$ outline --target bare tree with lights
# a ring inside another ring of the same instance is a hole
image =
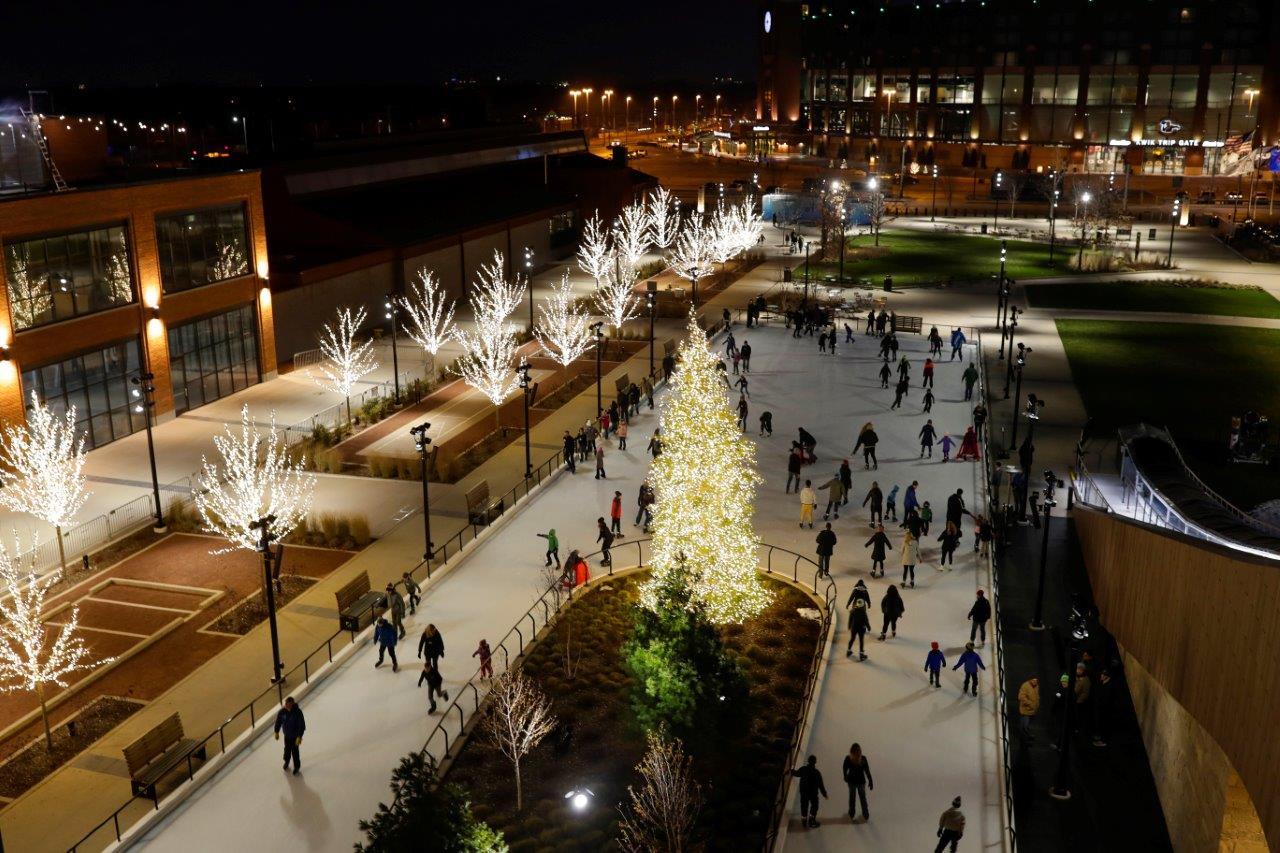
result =
[[[47,750],[53,749],[46,698],[46,685],[67,688],[66,676],[112,662],[113,658],[90,662],[89,652],[78,632],[78,606],[72,608],[60,627],[47,624],[41,619],[46,596],[51,587],[62,579],[62,572],[49,572],[42,578],[37,576],[34,566],[34,548],[24,567],[0,544],[0,692],[35,691],[40,704]]]
[[[701,787],[693,778],[691,757],[686,754],[681,740],[670,736],[664,729],[647,731],[648,747],[643,758],[636,768],[641,778],[640,788],[628,785],[629,803],[620,809],[619,844],[627,853],[649,853],[656,851],[679,853],[693,849],[693,833],[703,802]]]
[[[679,200],[664,187],[660,186],[649,195],[646,207],[648,226],[648,241],[659,249],[669,249],[677,239],[680,229]]]
[[[518,670],[510,670],[497,679],[489,694],[490,708],[484,723],[484,731],[489,743],[503,754],[513,765],[516,786],[517,812],[522,809],[522,791],[521,762],[557,725],[558,721],[552,712],[552,704],[536,683]]]
[[[12,317],[15,328],[20,330],[28,328],[45,319],[52,308],[52,296],[44,281],[35,280],[30,272],[29,250],[25,244],[16,244],[7,248],[8,260],[8,272],[6,284],[9,291]]]
[[[876,186],[867,192],[863,193],[860,200],[868,219],[868,223],[874,236],[874,244],[878,247],[881,229],[887,215],[887,206],[884,192]]]
[[[712,252],[715,235],[700,216],[694,215],[688,219],[666,257],[668,263],[676,274],[692,283],[695,299],[698,280],[713,272]]]
[[[639,201],[623,208],[615,223],[615,228],[613,240],[619,263],[623,268],[622,277],[634,279],[638,274],[640,263],[650,246],[648,216],[645,206]]]
[[[325,324],[319,337],[320,349],[328,361],[320,365],[315,381],[322,387],[341,396],[347,401],[348,421],[352,419],[350,396],[355,385],[360,379],[376,370],[378,365],[373,355],[373,344],[371,340],[360,342],[355,337],[367,319],[367,312],[363,306],[354,311],[344,306],[338,310],[336,325]]]
[[[580,269],[595,280],[596,288],[614,265],[613,252],[608,234],[597,213],[585,222],[577,256],[577,262]]]
[[[500,416],[500,404],[512,395],[518,387],[518,376],[513,366],[518,350],[518,342],[509,319],[524,298],[525,284],[519,280],[506,280],[502,253],[495,251],[493,264],[482,266],[469,299],[474,319],[474,330],[460,329],[456,335],[464,351],[458,362],[457,372],[466,384],[479,391],[495,406],[495,423]]]
[[[458,334],[454,321],[455,301],[448,298],[434,273],[424,268],[417,273],[417,280],[412,286],[411,297],[398,297],[399,303],[409,317],[407,329],[409,335],[431,358],[431,371],[435,370],[435,359],[440,350]]]
[[[242,409],[240,431],[234,432],[229,425],[224,427],[224,435],[212,438],[222,463],[212,463],[203,458],[194,499],[207,531],[226,539],[230,545],[213,553],[225,553],[239,549],[254,551],[258,549],[261,536],[252,526],[261,519],[271,517],[271,534],[282,540],[303,521],[310,510],[317,478],[305,470],[305,460],[291,461],[284,438],[276,429],[274,412],[265,435],[252,421],[246,404]]]
[[[29,514],[54,527],[58,545],[60,567],[65,570],[66,564],[62,528],[71,522],[91,493],[85,490],[86,478],[84,474],[84,434],[76,425],[76,409],[72,405],[61,419],[40,402],[34,390],[31,395],[25,424],[7,426],[0,440],[0,477],[3,483],[0,493],[0,505],[10,510]]]
[[[591,316],[584,305],[574,297],[567,270],[559,285],[553,287],[551,293],[543,299],[539,307],[540,318],[534,329],[535,336],[543,349],[553,360],[566,367],[584,355],[593,343],[594,337],[591,327]]]
[[[248,270],[248,264],[243,251],[236,242],[220,242],[216,248],[216,256],[208,271],[208,281],[215,282],[246,274]]]
[[[622,264],[619,269],[611,271],[606,275],[595,297],[595,303],[598,310],[614,328],[616,334],[620,335],[623,324],[638,315],[640,302],[635,292],[634,268]]]

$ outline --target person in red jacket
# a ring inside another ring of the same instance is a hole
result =
[[[934,372],[934,364],[931,359],[927,358],[923,367],[923,377],[922,388],[929,388],[933,386]]]
[[[611,520],[611,530],[616,536],[620,538],[624,536],[621,526],[622,510],[622,493],[619,491],[615,491],[611,504],[610,512]]]

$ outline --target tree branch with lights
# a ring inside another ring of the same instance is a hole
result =
[[[584,355],[593,343],[594,335],[591,329],[591,316],[582,302],[574,297],[567,270],[558,286],[553,286],[551,293],[543,299],[539,307],[539,321],[535,324],[534,333],[543,350],[556,362],[566,367]]]
[[[641,203],[637,202],[623,208],[616,221],[613,241],[618,260],[623,269],[621,278],[637,278],[640,264],[650,245],[648,215],[645,206]]]
[[[408,316],[407,330],[409,335],[431,358],[431,371],[435,370],[435,359],[440,350],[458,335],[454,321],[455,301],[448,298],[434,273],[424,268],[418,272],[417,281],[413,284],[410,297],[401,297],[397,300]]]
[[[680,231],[679,199],[664,187],[660,186],[649,194],[646,206],[648,225],[648,239],[651,244],[662,250],[670,248],[674,243]]]
[[[513,368],[519,345],[509,319],[524,298],[525,285],[518,281],[508,281],[504,273],[503,255],[495,251],[493,264],[482,266],[469,299],[474,317],[474,331],[460,328],[456,334],[464,352],[458,361],[457,372],[464,382],[484,395],[495,406],[495,424],[500,416],[499,406],[514,393],[518,386],[518,376]]]
[[[637,316],[639,312],[640,300],[635,291],[634,268],[624,264],[620,268],[608,272],[595,296],[595,303],[597,308],[619,336],[624,323]]]
[[[686,222],[665,259],[673,271],[680,277],[690,281],[694,290],[692,296],[696,297],[697,281],[712,273],[714,268],[712,258],[715,236],[701,216],[693,215]]]
[[[347,404],[348,420],[352,420],[350,396],[355,385],[360,379],[376,370],[378,365],[373,355],[373,344],[371,340],[360,342],[355,338],[367,317],[366,309],[361,307],[354,311],[344,306],[338,312],[336,325],[325,324],[319,338],[320,348],[327,361],[319,366],[319,375],[314,378],[320,386],[343,397]]]
[[[609,233],[604,228],[597,211],[584,225],[577,255],[578,266],[583,272],[592,277],[598,288],[602,279],[607,275],[614,263],[610,244]]]

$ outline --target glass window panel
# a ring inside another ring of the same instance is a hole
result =
[[[1032,95],[1031,100],[1033,104],[1050,104],[1054,102],[1054,93],[1055,73],[1051,72],[1038,72],[1033,75]]]
[[[162,262],[161,269],[163,287],[166,292],[173,292],[249,274],[249,246],[243,205],[229,207],[213,208],[157,218],[156,228]]]
[[[998,104],[1000,100],[1002,88],[1002,73],[998,71],[986,73],[983,78],[982,103],[987,104]]]

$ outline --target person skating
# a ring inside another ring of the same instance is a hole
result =
[[[871,335],[875,332],[876,316],[874,309],[869,310],[866,318],[865,335]]]
[[[637,513],[634,524],[636,526],[642,526],[643,532],[648,533],[652,520],[652,506],[656,499],[653,488],[647,480],[641,483],[637,495]]]
[[[481,639],[476,650],[473,653],[473,657],[478,657],[480,666],[479,673],[481,678],[493,678],[492,657],[492,653],[489,645],[486,639]]]
[[[740,351],[736,351],[731,355],[732,371],[733,375],[740,375],[740,368],[741,356]]]
[[[274,726],[274,736],[276,740],[281,740],[283,734],[283,748],[284,770],[288,771],[291,761],[293,765],[293,775],[298,775],[300,771],[300,747],[306,728],[305,716],[294,697],[285,697],[282,708],[278,711]]]
[[[815,451],[817,442],[816,438],[803,427],[798,427],[798,442],[805,452],[805,462],[812,465],[816,460],[816,455]]]
[[[868,658],[865,652],[865,636],[870,630],[870,624],[867,604],[860,598],[855,598],[853,604],[850,619],[850,636],[847,648],[846,657],[852,657],[854,641],[857,640],[859,649],[859,661],[864,661]]]
[[[629,431],[629,426],[628,421],[624,419],[618,426],[616,432],[616,436],[618,440],[618,450],[623,451],[627,450],[627,439]]]
[[[918,481],[912,481],[905,491],[904,498],[904,513],[909,513],[919,507],[918,490],[919,486]]]
[[[931,648],[926,657],[924,669],[928,674],[929,682],[936,689],[941,687],[940,678],[940,672],[942,668],[946,666],[944,653],[940,650],[939,643],[935,641],[930,644]]]
[[[919,437],[921,449],[919,458],[932,457],[932,447],[936,441],[937,433],[935,428],[931,419],[928,419],[919,432]]]
[[[741,375],[732,385],[731,388],[738,388],[742,397],[750,399],[749,386],[749,381],[745,375]]]
[[[623,538],[625,534],[622,531],[622,521],[621,523],[623,503],[621,491],[615,491],[610,506],[610,530],[614,533],[617,538]]]
[[[955,493],[948,497],[946,512],[946,521],[955,524],[958,530],[961,525],[962,516],[968,513],[965,507],[963,496],[963,489],[957,489]]]
[[[749,373],[750,368],[751,346],[745,339],[740,349],[741,363],[741,369],[743,373]]]
[[[417,656],[425,659],[437,666],[440,658],[444,656],[445,652],[442,634],[438,630],[434,624],[428,624],[422,634],[418,645]]]
[[[985,666],[980,657],[974,649],[974,643],[970,642],[965,644],[965,650],[952,668],[954,671],[964,667],[964,682],[962,688],[962,694],[972,690],[972,696],[977,697],[979,670],[985,670]]]
[[[828,500],[824,512],[823,519],[826,520],[834,514],[834,518],[838,519],[840,506],[847,501],[843,479],[838,470],[833,477],[818,488],[828,491]]]
[[[604,442],[600,441],[595,448],[595,479],[607,479],[607,474],[605,468],[605,459]]]
[[[863,814],[862,823],[870,820],[866,794],[867,790],[874,790],[874,784],[868,762],[859,743],[851,744],[849,753],[843,760],[843,777],[849,789],[849,817],[856,822],[856,807],[859,803]]]
[[[911,589],[915,587],[914,576],[914,570],[919,561],[920,553],[918,536],[909,529],[904,536],[901,554],[903,565],[903,575],[902,582],[904,586],[909,585]]]
[[[885,517],[894,521],[898,521],[897,510],[897,497],[899,490],[899,485],[894,484],[885,498]]]
[[[957,461],[964,461],[971,459],[976,461],[980,460],[981,456],[978,444],[977,435],[974,428],[970,425],[966,430],[961,440],[960,449],[957,455]]]
[[[917,539],[921,538],[923,525],[920,519],[918,508],[905,513],[902,522],[899,526],[910,533],[910,535]]]
[[[931,388],[933,385],[935,366],[931,358],[926,358],[922,371],[923,380],[922,381],[922,388]]]
[[[1034,739],[1031,730],[1031,726],[1040,706],[1040,693],[1038,677],[1032,676],[1020,686],[1018,693],[1019,727],[1022,736],[1027,742]]]
[[[950,462],[950,454],[956,442],[950,437],[949,433],[944,433],[942,437],[937,443],[942,449],[942,463]]]
[[[986,625],[991,616],[991,606],[989,601],[985,596],[984,589],[977,589],[976,597],[967,617],[971,622],[970,642],[974,642],[975,636],[980,636],[979,646],[985,645]]]
[[[966,369],[962,374],[962,378],[965,388],[964,400],[968,401],[972,399],[973,389],[977,381],[979,374],[974,364],[971,360]]]
[[[382,665],[385,655],[390,657],[393,667],[393,672],[398,672],[398,662],[396,657],[395,648],[398,637],[395,627],[384,618],[380,617],[377,621],[374,632],[374,639],[378,646],[378,658],[374,665],[376,669]]]
[[[870,505],[870,516],[869,521],[872,526],[883,523],[883,494],[879,486],[877,481],[873,481],[862,503],[863,508]]]
[[[930,355],[936,355],[940,357],[943,343],[941,336],[936,326],[932,326],[928,338],[930,346],[929,351]]]
[[[787,469],[788,474],[785,492],[789,494],[791,491],[793,480],[797,494],[801,486],[801,474],[804,457],[803,450],[797,445],[793,445],[792,451],[788,454]]]
[[[648,409],[654,409],[654,392],[655,388],[652,374],[644,378],[643,383],[643,391]]]
[[[740,396],[737,406],[738,422],[743,433],[745,434],[748,415],[748,404],[745,396]]]
[[[881,384],[880,386],[883,390],[889,388],[889,383],[892,373],[886,361],[882,366],[879,372],[879,376]]]
[[[987,410],[984,403],[980,402],[974,407],[973,414],[973,426],[978,437],[981,438],[984,424],[987,418]]]
[[[813,527],[813,515],[817,499],[816,494],[813,489],[810,480],[806,479],[804,483],[804,487],[799,491],[800,513],[800,527],[802,528],[807,524],[811,530]]]
[[[615,538],[613,533],[605,523],[603,517],[599,517],[597,520],[598,533],[596,542],[601,544],[601,566],[607,566],[611,565],[611,560],[610,549]]]
[[[772,436],[772,412],[766,411],[760,414],[759,423],[760,427],[759,434],[762,437],[766,435]]]
[[[821,825],[817,819],[819,793],[824,799],[828,797],[823,780],[822,775],[816,766],[816,756],[810,755],[803,767],[790,769],[791,774],[799,780],[799,790],[802,822],[809,828],[816,828]]]
[[[963,359],[963,347],[966,342],[966,337],[961,329],[958,326],[951,334],[950,338],[951,348],[950,360],[954,360],[958,357]]]
[[[660,432],[660,428],[656,428],[648,444],[647,450],[651,453],[652,458],[656,459],[661,455],[662,447],[662,441]]]
[[[982,514],[975,516],[975,530],[975,552],[979,553],[981,558],[985,559],[990,553],[990,545],[994,538],[994,528],[990,521]]]
[[[863,451],[865,469],[878,469],[878,461],[876,457],[876,448],[879,438],[871,422],[867,422],[861,429],[851,454],[856,455],[860,447]]]
[[[929,528],[933,519],[933,512],[929,502],[925,501],[920,507],[918,512],[921,523],[921,534],[926,536],[929,532]]]
[[[949,521],[945,528],[936,539],[941,543],[939,562],[937,567],[938,571],[945,571],[944,567],[948,564],[954,565],[954,554],[960,543],[961,535],[957,527]]]
[[[896,409],[901,407],[903,399],[909,389],[909,383],[906,378],[902,378],[897,383],[894,390],[895,395],[892,403],[890,409]]]
[[[675,367],[675,359],[673,354],[667,353],[663,358],[662,362],[663,380],[669,383]]]
[[[437,709],[436,696],[439,695],[445,701],[449,701],[448,692],[442,689],[443,685],[443,679],[439,669],[431,660],[426,659],[417,686],[420,687],[425,680],[428,686],[428,697],[430,705],[428,713],[433,715]]]
[[[958,843],[963,835],[965,827],[965,818],[960,808],[961,804],[961,797],[957,796],[952,802],[952,806],[943,812],[939,820],[937,835],[939,841],[934,853],[942,853],[946,847],[950,844],[950,853],[956,853]]]
[[[861,600],[864,606],[869,608],[871,603],[870,595],[864,581],[860,578],[857,581],[846,603],[846,609],[852,609],[856,601]]]
[[[864,543],[864,547],[872,547],[871,560],[871,576],[876,578],[878,566],[880,576],[884,576],[884,566],[887,550],[892,545],[884,531],[883,525],[879,525],[873,535]]]
[[[816,536],[819,575],[830,576],[830,563],[837,540],[836,534],[832,530],[832,525],[828,522]]]
[[[589,564],[579,554],[578,550],[572,550],[567,557],[560,580],[562,588],[571,589],[582,585],[590,580]]]
[[[896,624],[905,612],[905,604],[896,586],[890,584],[880,603],[880,609],[883,617],[882,630],[878,637],[879,641],[885,641],[887,634],[896,639]]]
[[[898,358],[899,342],[895,331],[891,330],[887,337],[891,355],[891,359],[895,360]]]
[[[388,582],[385,589],[385,596],[387,604],[387,609],[390,613],[392,626],[396,631],[399,639],[403,639],[406,633],[403,622],[406,608],[405,601],[396,589],[394,583]]]
[[[897,370],[900,380],[909,380],[910,364],[908,357],[904,354],[898,362]]]
[[[408,601],[409,611],[411,615],[416,613],[416,606],[421,601],[420,594],[421,589],[408,571],[402,574],[402,581],[404,585]]]
[[[576,441],[569,431],[565,429],[562,439],[562,451],[566,466],[571,475],[576,473],[575,457]]]
[[[550,528],[547,533],[538,533],[537,536],[546,540],[545,566],[551,566],[553,558],[558,569],[561,565],[558,552],[559,548],[558,538],[554,528]]]
[[[935,400],[935,398],[932,389],[926,389],[923,398],[923,404],[922,413],[931,413],[932,406]]]

